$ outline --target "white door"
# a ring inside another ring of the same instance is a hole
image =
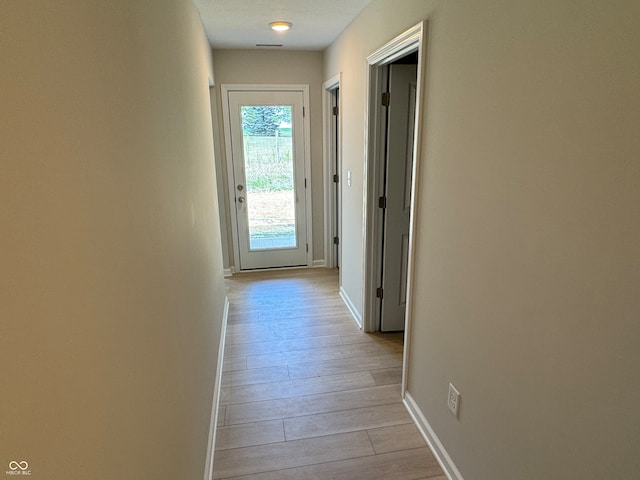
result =
[[[231,196],[231,206],[235,208],[237,249],[239,253],[240,270],[307,265],[307,237],[305,159],[304,110],[304,95],[302,91],[238,91],[228,90],[227,95],[233,177]]]
[[[389,86],[390,98],[387,121],[387,144],[385,174],[386,178],[385,187],[386,207],[384,212],[383,271],[382,283],[383,293],[381,308],[381,331],[404,331],[406,303],[410,212],[413,157],[416,95],[417,67],[413,65],[391,65],[389,73]]]

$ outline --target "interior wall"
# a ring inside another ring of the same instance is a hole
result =
[[[322,76],[323,52],[311,51],[243,50],[215,50],[213,52],[213,60],[216,67],[216,91],[218,110],[218,125],[223,126],[222,102],[220,84],[246,84],[285,85],[300,84],[309,85],[310,104],[309,108],[311,136],[311,178],[312,200],[313,260],[320,261],[324,259],[324,204],[322,134]],[[231,220],[229,196],[227,191],[226,202],[228,239],[230,263],[233,263],[234,256],[231,235]],[[226,152],[223,132],[221,130],[220,147],[223,156]],[[223,170],[220,174],[227,175],[226,159],[222,163]]]
[[[212,76],[210,52],[197,12],[189,0],[69,0],[64,2],[34,1],[4,2],[0,8],[0,106],[0,313],[0,464],[6,467],[10,461],[27,461],[34,479],[203,478],[222,318],[225,300],[212,147],[209,80]]]
[[[426,111],[417,200],[413,317],[407,389],[466,480],[508,480],[634,478],[640,470],[640,412],[634,407],[640,403],[640,254],[640,223],[636,208],[640,203],[640,136],[636,135],[640,117],[640,34],[635,21],[640,15],[640,6],[634,1],[597,2],[500,0],[423,2],[375,0],[325,53],[325,78],[343,71],[344,168],[354,170],[353,186],[344,190],[344,289],[361,301],[362,185],[366,55],[418,21],[429,18],[426,90],[421,104]],[[452,382],[463,395],[458,420],[446,408],[448,382]]]

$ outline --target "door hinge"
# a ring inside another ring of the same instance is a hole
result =
[[[334,106],[332,110],[332,112],[334,116],[338,116],[339,114],[339,108],[338,106]]]
[[[339,245],[339,237],[337,236],[333,238],[333,242],[335,245]]]
[[[379,201],[378,204],[379,208],[385,209],[387,206],[387,200],[385,196],[381,196],[383,197],[379,197]]]
[[[306,190],[307,186],[307,180],[305,177],[304,182],[304,187]]]
[[[389,106],[390,104],[390,92],[383,92],[382,95],[382,105],[385,106]]]
[[[309,250],[309,246],[307,243],[306,245],[306,250],[307,254]]]
[[[382,299],[383,297],[383,289],[384,288],[380,287],[376,289],[376,297]]]
[[[338,183],[339,181],[339,175],[335,174],[334,176],[333,174],[333,181],[334,183]]]
[[[305,107],[303,105],[302,109],[303,117],[307,116],[306,115]]]

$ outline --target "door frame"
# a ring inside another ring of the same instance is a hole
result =
[[[324,241],[325,261],[325,266],[332,268],[337,266],[337,260],[333,240],[336,236],[341,240],[341,217],[342,205],[341,182],[342,154],[342,122],[338,121],[337,146],[335,131],[335,118],[332,111],[335,92],[341,86],[341,72],[323,83],[323,138],[324,204],[324,225],[325,237]],[[337,163],[337,169],[335,173],[340,177],[337,185],[338,199],[334,196],[333,183],[334,167]],[[338,106],[339,116],[342,103],[341,94],[338,98]],[[342,250],[341,243],[338,243],[338,256],[340,259]],[[339,223],[336,230],[336,212],[339,212]]]
[[[406,391],[407,368],[409,355],[414,293],[413,283],[415,251],[415,227],[418,214],[416,209],[420,178],[420,159],[424,151],[423,130],[423,110],[422,105],[425,86],[427,21],[425,20],[396,37],[369,55],[366,60],[367,93],[366,114],[364,178],[364,224],[363,228],[364,264],[362,281],[363,287],[363,331],[372,332],[379,330],[379,313],[380,307],[376,292],[380,282],[382,247],[382,214],[378,204],[378,197],[382,195],[379,188],[383,180],[382,170],[384,163],[385,141],[382,129],[384,122],[384,113],[381,98],[385,85],[386,65],[413,52],[418,52],[416,103],[412,176],[411,209],[409,236],[407,282],[407,304],[405,316],[405,333],[402,386],[403,398]]]
[[[304,154],[305,198],[305,216],[308,248],[306,254],[306,268],[311,267],[313,260],[312,212],[311,171],[311,161],[309,107],[309,85],[274,85],[252,84],[221,84],[221,99],[223,115],[227,177],[232,230],[235,272],[240,271],[240,259],[237,214],[235,206],[235,201],[230,198],[231,192],[235,192],[230,118],[229,113],[229,92],[298,92],[303,94],[303,124]],[[287,268],[302,268],[300,267],[278,267],[278,269]]]

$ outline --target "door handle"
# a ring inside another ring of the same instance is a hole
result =
[[[240,203],[244,203],[245,202],[245,198],[243,196],[239,196],[238,198],[238,202]]]

